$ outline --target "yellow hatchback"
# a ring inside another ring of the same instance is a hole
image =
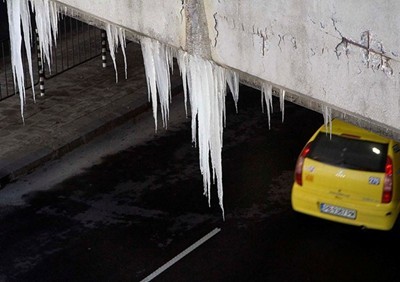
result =
[[[320,127],[303,149],[297,161],[295,169],[295,179],[292,190],[292,206],[295,211],[328,220],[372,229],[389,230],[394,226],[400,209],[400,145],[393,140],[378,135],[335,118],[332,122],[331,131],[324,126]]]

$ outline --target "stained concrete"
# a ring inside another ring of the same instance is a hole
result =
[[[92,24],[102,25],[109,23],[123,27],[129,36],[148,36],[173,47],[208,58],[211,50],[211,60],[220,65],[240,72],[241,81],[252,81],[252,86],[257,87],[266,82],[290,92],[297,97],[291,100],[307,100],[299,103],[321,112],[326,107],[333,109],[333,114],[381,134],[400,140],[400,104],[398,92],[400,82],[399,45],[400,39],[399,32],[400,20],[398,13],[400,6],[399,2],[394,0],[378,2],[370,0],[364,1],[287,1],[241,0],[235,1],[161,0],[121,0],[110,11],[108,1],[56,0],[60,5],[68,7],[67,13]]]

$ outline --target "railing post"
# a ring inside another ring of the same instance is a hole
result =
[[[39,35],[37,29],[36,30],[36,39],[37,57],[38,68],[39,78],[40,96],[44,96],[45,94],[45,87],[44,82],[45,78],[44,67],[42,59],[42,56],[40,48],[39,39]]]
[[[101,30],[101,38],[102,42],[101,40],[102,47],[101,51],[102,57],[102,67],[105,68],[106,68],[107,64],[106,63],[106,42],[107,38],[106,36],[106,32],[105,30]]]

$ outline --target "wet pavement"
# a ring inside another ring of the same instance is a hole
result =
[[[121,124],[150,108],[147,95],[147,88],[140,45],[133,43],[127,44],[128,79],[123,78],[124,66],[122,52],[116,53],[119,78],[118,84],[115,80],[115,72],[109,56],[107,68],[102,68],[101,56],[45,81],[46,93],[44,97],[40,97],[39,85],[36,86],[36,103],[33,102],[31,89],[27,91],[27,102],[24,113],[25,125],[23,125],[20,109],[20,101],[17,95],[0,102],[0,189],[8,183],[25,174],[47,161],[57,158],[100,135]],[[181,79],[177,70],[171,79],[173,93],[180,92]]]
[[[263,250],[267,247],[278,254],[287,242],[279,240],[282,222],[293,223],[289,197],[295,159],[305,140],[315,128],[304,129],[308,120],[307,111],[297,112],[293,106],[287,105],[286,112],[288,123],[282,125],[280,112],[273,113],[272,129],[268,130],[267,116],[261,112],[259,91],[241,88],[238,115],[229,94],[227,100],[227,125],[224,134],[223,168],[226,221],[222,220],[215,186],[212,187],[211,208],[203,194],[203,186],[198,159],[198,150],[191,142],[190,118],[186,120],[181,96],[172,103],[169,129],[154,136],[151,111],[142,114],[132,125],[137,133],[125,137],[114,130],[73,151],[59,159],[69,169],[76,168],[78,158],[87,158],[83,151],[95,152],[99,160],[63,179],[58,178],[54,185],[48,185],[49,178],[61,170],[57,161],[21,178],[0,191],[0,199],[16,190],[38,183],[37,187],[50,186],[41,192],[36,189],[23,193],[21,202],[9,211],[0,213],[0,281],[47,281],[140,281],[215,228],[221,228],[221,232],[158,277],[155,281],[247,281],[265,281],[265,262],[271,259]],[[144,141],[99,158],[101,147],[93,145],[100,139],[112,139],[106,136],[111,134],[115,141],[106,146],[116,147],[122,140],[149,137]],[[282,273],[284,265],[279,261],[272,260]],[[321,115],[313,114],[313,123],[318,123],[315,117]],[[289,121],[298,120],[298,126]],[[275,100],[275,108],[279,108],[279,103]],[[77,155],[72,160],[67,157]]]

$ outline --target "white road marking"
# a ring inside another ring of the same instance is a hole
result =
[[[182,252],[166,263],[151,274],[142,280],[140,281],[142,282],[146,282],[150,281],[156,277],[178,261],[198,247],[211,238],[219,232],[222,230],[220,228],[216,228],[210,232],[206,235],[193,244]]]

